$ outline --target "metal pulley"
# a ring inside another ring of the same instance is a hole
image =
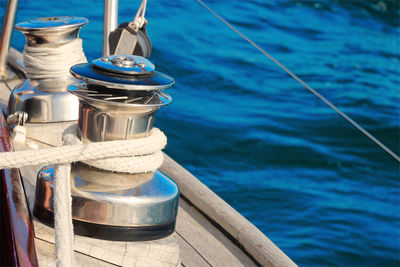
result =
[[[117,54],[130,54],[142,56],[148,58],[150,57],[152,50],[152,46],[146,30],[147,22],[145,15],[147,0],[143,0],[133,20],[133,21],[120,24],[115,30],[110,33],[108,37],[109,51],[108,51],[110,55]]]
[[[147,34],[145,26],[141,28],[136,28],[132,22],[119,24],[118,28],[111,32],[109,36],[109,52],[111,55],[116,54],[130,54],[142,56],[148,58],[150,57],[152,51],[152,47],[150,39]]]

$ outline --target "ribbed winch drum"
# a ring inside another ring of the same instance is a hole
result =
[[[168,104],[172,101],[171,97],[161,91],[172,86],[175,82],[171,77],[155,71],[154,65],[147,59],[139,56],[127,55],[116,55],[95,60],[91,63],[78,64],[71,68],[71,74],[86,83],[73,83],[67,89],[79,98],[79,118],[78,122],[79,134],[84,142],[91,142],[113,140],[124,140],[146,135],[152,129],[155,117],[155,112],[161,107]]]
[[[92,237],[113,240],[149,240],[164,237],[174,232],[179,198],[179,189],[176,183],[159,171],[133,174],[114,172],[98,169],[82,163],[74,163],[71,169],[72,214],[75,233]],[[175,82],[171,77],[156,71],[154,65],[146,58],[130,55],[116,55],[95,60],[90,63],[77,64],[71,68],[71,75],[82,81],[68,85],[68,90],[79,99],[78,137],[83,143],[141,138],[148,135],[153,126],[156,111],[161,107],[168,104],[172,101],[170,96],[161,91],[172,86]],[[53,188],[54,166],[42,168],[38,175],[36,191],[34,213],[43,222],[51,224],[53,213]]]
[[[27,122],[36,123],[45,123],[54,122],[73,121],[78,119],[78,102],[77,98],[66,91],[67,85],[72,82],[72,78],[68,71],[71,66],[77,63],[86,61],[82,48],[82,43],[79,37],[79,32],[82,26],[88,23],[87,18],[63,16],[64,17],[50,17],[33,19],[18,23],[15,27],[25,35],[27,43],[24,49],[24,63],[27,79],[23,82],[15,87],[10,96],[8,106],[8,114],[10,115],[18,111],[22,111],[28,114]]]

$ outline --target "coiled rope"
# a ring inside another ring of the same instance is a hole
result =
[[[40,79],[64,77],[64,76],[69,75],[69,70],[72,65],[87,62],[82,46],[82,40],[79,38],[64,44],[48,46],[48,45],[29,46],[25,45],[23,53],[23,58],[25,70],[28,78],[35,79]]]
[[[196,0],[197,2],[214,16],[230,28],[248,42],[267,57],[288,73],[292,77],[295,79],[307,89],[319,98],[339,114],[359,130],[389,154],[399,162],[400,162],[400,157],[396,154],[380,141],[365,129],[352,119],[346,114],[339,109],[331,102],[323,96],[301,79],[281,63],[248,37],[238,30],[209,7],[201,0]]]

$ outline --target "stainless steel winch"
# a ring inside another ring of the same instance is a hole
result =
[[[79,64],[72,67],[71,72],[74,77],[85,82],[72,84],[68,87],[69,91],[78,97],[80,102],[78,127],[83,141],[94,142],[98,141],[131,139],[139,135],[146,135],[152,128],[156,111],[162,106],[169,104],[172,100],[170,96],[160,91],[172,86],[175,82],[172,78],[155,70],[155,66],[147,59],[139,56],[129,55],[115,55],[95,60],[90,64]]]
[[[111,240],[148,240],[163,237],[170,234],[174,231],[179,199],[179,189],[176,183],[159,171],[146,173],[130,174],[101,170],[82,163],[73,163],[71,170],[72,215],[74,223],[74,230],[76,234]],[[77,64],[71,68],[71,74],[82,82],[69,85],[68,90],[79,98],[78,137],[85,143],[116,140],[125,140],[144,137],[148,135],[153,126],[156,111],[162,106],[169,104],[172,100],[170,96],[160,91],[173,85],[174,81],[171,77],[156,71],[154,65],[148,60],[142,57],[130,55],[116,55],[95,60],[91,63]],[[53,219],[53,188],[54,166],[43,167],[39,173],[37,179],[34,214],[43,222],[51,224]]]
[[[66,68],[66,75],[49,78],[42,78],[38,79],[30,77],[29,73],[27,73],[27,79],[23,82],[15,87],[10,96],[8,106],[8,114],[10,115],[18,111],[26,112],[28,116],[27,122],[38,123],[73,121],[78,119],[78,99],[66,91],[67,85],[73,81]],[[68,44],[77,39],[80,31],[81,27],[88,23],[87,18],[63,16],[61,17],[54,17],[38,18],[19,23],[15,27],[25,35],[27,41],[26,48],[47,49],[51,47],[57,47]],[[67,55],[60,55],[60,57],[69,57],[68,53]]]

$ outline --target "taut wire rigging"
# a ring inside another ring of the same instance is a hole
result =
[[[310,86],[300,78],[267,52],[245,35],[238,30],[227,21],[220,16],[203,2],[202,0],[195,0],[199,3],[212,14],[230,28],[247,41],[262,53],[284,70],[306,88],[323,101],[338,113],[344,118],[378,145],[399,162],[400,162],[400,157],[391,150],[385,145],[376,138],[365,129],[347,115],[336,107],[336,106]]]

